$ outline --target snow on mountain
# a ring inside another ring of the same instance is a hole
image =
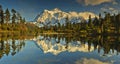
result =
[[[55,20],[59,20],[63,18],[67,17],[67,13],[65,12],[63,12],[57,8],[54,9],[50,11],[48,10],[44,10],[42,14],[37,20],[37,22],[45,22]]]
[[[44,10],[41,14],[36,20],[38,23],[42,23],[46,25],[50,25],[48,24],[53,25],[59,22],[59,23],[64,24],[66,21],[67,20],[73,23],[76,23],[87,20],[89,19],[89,15],[91,15],[91,18],[98,17],[97,15],[91,12],[79,12],[81,13],[75,12],[66,12],[59,10],[61,9],[56,8],[52,10]]]

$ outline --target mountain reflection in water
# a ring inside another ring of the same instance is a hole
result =
[[[89,52],[94,50],[94,48],[92,45],[88,51],[88,47],[89,48],[88,44],[81,43],[80,41],[75,41],[67,42],[65,38],[62,39],[62,38],[59,40],[55,38],[44,38],[46,39],[37,40],[37,42],[36,42],[38,46],[42,49],[44,53],[50,53],[48,52],[55,54],[53,55],[58,55],[60,53],[65,51],[72,52],[80,51],[83,52]]]
[[[120,50],[120,37],[118,36],[89,36],[85,37],[83,36],[79,36],[61,35],[41,35],[39,36],[32,36],[22,37],[24,36],[19,37],[15,37],[9,38],[5,37],[0,38],[0,60],[2,63],[3,64],[8,64],[10,61],[13,64],[20,64],[21,61],[22,63],[23,64],[27,64],[25,63],[32,64],[68,64],[66,63],[71,64],[90,63],[98,63],[105,64],[103,63],[110,64],[118,64],[119,62],[119,60],[118,60],[120,56],[119,54]],[[22,57],[23,55],[24,57],[24,58]],[[14,58],[16,60],[14,61]],[[49,62],[44,62],[47,61]],[[8,62],[5,62],[6,61]],[[23,61],[25,62],[22,62]]]
[[[36,41],[37,46],[45,53],[49,53],[49,52],[55,55],[57,55],[62,52],[66,51],[71,52],[78,52],[76,51],[83,52],[91,52],[97,50],[98,53],[101,53],[102,56],[107,56],[118,55],[120,51],[120,47],[119,49],[120,43],[119,45],[120,41],[120,38],[116,36],[109,36],[105,37],[101,36],[91,37],[73,37],[65,36],[51,35],[47,35],[45,36],[39,36],[39,39],[37,40]]]

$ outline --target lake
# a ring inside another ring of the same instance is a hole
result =
[[[29,38],[30,39],[26,38],[22,39],[17,38],[17,39],[12,38],[4,39],[1,38],[0,45],[0,64],[118,64],[120,63],[119,58],[120,60],[120,53],[119,55],[120,49],[120,37],[118,36],[83,36],[76,35],[78,36],[60,35],[38,35],[40,36]]]

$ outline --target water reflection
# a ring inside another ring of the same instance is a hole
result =
[[[104,36],[100,36],[88,37],[90,36],[86,37],[78,37],[80,36],[73,37],[65,35],[60,35],[62,36],[58,35],[46,35],[42,36],[39,36],[39,39],[37,40],[36,41],[37,46],[45,53],[51,53],[55,55],[61,54],[60,53],[65,51],[72,52],[77,52],[75,51],[84,52],[89,52],[96,51],[102,55],[103,56],[109,56],[118,55],[120,51],[120,47],[119,49],[120,43],[119,45],[120,41],[120,37],[116,36],[106,36],[108,37]]]
[[[86,62],[90,63],[96,63],[107,64],[112,63],[119,64],[119,60],[118,60],[120,56],[119,57],[120,47],[120,37],[118,36],[84,36],[80,36],[62,35],[41,35],[37,37],[33,36],[34,37],[30,36],[24,37],[26,36],[7,38],[0,38],[0,58],[3,58],[0,60],[4,63],[1,64],[9,64],[7,63],[11,62],[11,64],[20,64],[22,62],[23,62],[22,64],[78,64]],[[11,61],[15,61],[12,59],[16,59],[15,62],[17,63],[15,63]],[[7,61],[9,62],[4,62]],[[24,55],[24,59],[23,57]],[[47,61],[49,62],[46,62]]]
[[[91,59],[83,58],[81,59],[76,61],[75,63],[78,64],[113,64],[113,62],[105,62],[95,59]]]
[[[37,44],[40,48],[42,48],[42,49],[44,53],[49,53],[49,52],[53,53],[54,55],[58,55],[60,53],[65,51],[68,51],[68,52],[76,52],[76,51],[89,52],[94,50],[94,47],[93,46],[89,47],[88,44],[83,44],[83,43],[81,43],[80,41],[70,41],[69,43],[68,41],[67,42],[65,38],[60,38],[60,40],[57,39],[57,38],[45,38],[45,39],[40,39],[40,40],[37,40]],[[89,48],[90,48],[90,49]],[[89,49],[89,50],[88,50]]]
[[[0,58],[1,58],[5,55],[7,55],[8,57],[9,54],[13,56],[21,50],[25,45],[25,44],[24,40],[16,40],[12,39],[14,40],[6,40],[8,41],[1,40],[0,43]]]
[[[9,36],[7,33],[5,37],[5,35],[0,35],[0,59],[6,55],[7,56],[12,55],[10,56],[14,56],[15,55],[23,49],[24,46],[25,48],[25,41],[24,40],[33,38],[33,36],[27,36],[23,35],[25,36],[21,35],[23,36],[18,35],[14,36],[16,35],[12,36],[13,35]]]

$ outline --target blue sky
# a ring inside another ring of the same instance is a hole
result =
[[[26,18],[26,20],[30,21],[34,20],[34,19],[37,15],[37,14],[41,13],[44,9],[52,10],[50,9],[58,8],[62,10],[67,12],[71,11],[75,11],[80,12],[87,11],[92,12],[97,14],[99,13],[103,13],[105,11],[114,12],[112,13],[116,12],[115,13],[119,11],[120,11],[120,0],[0,0],[0,5],[2,5],[4,10],[7,8],[11,9],[13,8],[19,12],[20,12],[22,16]]]

